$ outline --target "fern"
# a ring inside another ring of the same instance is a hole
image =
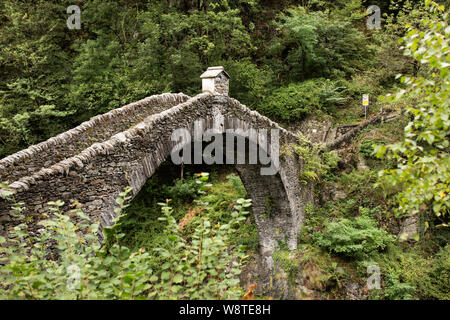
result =
[[[345,218],[335,221],[326,223],[323,232],[317,232],[313,234],[313,238],[318,245],[328,250],[337,254],[355,258],[364,258],[374,252],[385,249],[395,239],[384,230],[378,228],[376,221],[367,216],[361,216],[356,218],[350,219]]]

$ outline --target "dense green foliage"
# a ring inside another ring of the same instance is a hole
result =
[[[339,156],[333,151],[324,152],[322,144],[314,144],[309,141],[310,140],[299,131],[297,134],[297,143],[284,146],[281,153],[291,154],[294,153],[302,161],[303,165],[302,170],[300,174],[299,181],[305,184],[312,181],[319,181],[330,173],[331,170],[337,167]]]
[[[315,202],[307,207],[296,251],[289,251],[281,241],[273,257],[275,264],[287,273],[289,285],[305,290],[298,298],[346,299],[345,284],[356,284],[367,291],[368,299],[450,299],[450,249],[449,244],[450,172],[449,144],[450,138],[448,9],[431,1],[395,0],[378,1],[382,12],[382,29],[370,31],[366,26],[368,0],[291,0],[269,1],[247,0],[117,0],[87,0],[79,3],[81,10],[81,30],[69,30],[66,25],[68,0],[1,1],[0,6],[0,158],[71,128],[93,116],[153,94],[181,91],[192,96],[200,92],[200,75],[208,66],[223,65],[231,77],[229,95],[293,131],[301,128],[308,117],[331,120],[332,126],[360,124],[364,117],[360,95],[370,93],[369,117],[386,106],[400,114],[393,121],[371,124],[336,151],[326,152],[321,144],[313,144],[300,133],[296,145],[283,145],[280,153],[296,154],[304,163],[299,179],[302,184],[315,183]],[[180,178],[179,167],[163,164],[128,206],[128,188],[117,201],[119,215],[116,226],[103,230],[106,238],[102,244],[96,241],[98,225],[79,210],[61,213],[61,201],[51,202],[51,209],[38,234],[30,233],[19,203],[14,206],[20,224],[12,230],[10,239],[0,238],[0,258],[9,260],[0,266],[0,299],[239,299],[244,291],[237,277],[248,270],[258,252],[258,235],[246,191],[239,177],[229,169],[208,168],[209,174],[196,174],[206,168],[186,168]],[[400,232],[405,216],[418,216],[418,232],[404,242]],[[366,289],[367,266],[380,267],[381,289]],[[268,217],[277,215],[269,196],[265,204]],[[376,96],[397,93],[376,101]]]
[[[0,296],[4,299],[83,299],[139,298],[150,286],[147,280],[152,273],[151,269],[147,268],[146,261],[149,257],[148,253],[139,252],[131,253],[129,249],[116,243],[106,247],[98,243],[97,238],[98,224],[90,222],[88,217],[80,210],[71,211],[73,216],[80,218],[78,222],[74,222],[69,215],[63,214],[59,209],[64,203],[60,201],[50,204],[50,218],[39,222],[43,227],[38,235],[34,236],[28,230],[28,226],[24,218],[21,214],[21,204],[16,205],[17,212],[16,216],[22,219],[22,223],[16,226],[8,240],[9,244],[7,248],[1,248],[1,253],[5,252],[8,256],[8,263],[0,268],[1,279],[0,284]],[[117,201],[122,204],[118,210],[119,214],[123,208],[123,203],[129,190],[126,190]],[[121,236],[110,229],[110,236]],[[0,242],[5,242],[5,238],[0,238]]]
[[[81,10],[81,29],[68,30],[66,8],[73,3],[67,0],[49,1],[21,1],[5,0],[0,6],[0,94],[0,156],[5,156],[68,129],[90,117],[153,94],[168,92],[198,93],[200,89],[199,75],[210,65],[224,65],[231,78],[231,95],[251,107],[261,111],[274,118],[289,121],[299,119],[318,110],[330,111],[346,102],[344,90],[348,85],[358,102],[362,92],[359,86],[361,73],[366,69],[376,71],[376,43],[387,43],[378,39],[376,33],[365,33],[365,16],[361,0],[343,1],[305,1],[302,8],[296,1],[288,0],[266,4],[255,0],[201,1],[195,3],[191,1],[110,1],[88,0],[79,5]],[[342,79],[349,83],[334,83]]]
[[[386,280],[386,290],[374,290],[372,294],[373,298],[382,299],[404,299],[403,295],[397,296],[393,295],[394,292],[401,288],[403,292],[409,294],[410,298],[433,299],[439,299],[448,300],[450,296],[448,289],[450,284],[448,276],[450,272],[450,251],[448,246],[440,248],[436,254],[431,257],[418,246],[405,249],[398,246],[390,246],[385,253],[376,255],[372,257],[372,262],[376,261],[379,266],[382,273]],[[400,288],[394,288],[400,286]]]
[[[16,204],[17,217],[23,222],[15,227],[8,240],[0,236],[0,244],[10,242],[6,248],[0,247],[0,254],[7,253],[8,263],[0,268],[0,297],[6,299],[181,299],[237,299],[243,294],[237,277],[240,273],[242,264],[246,257],[244,252],[245,246],[230,247],[232,234],[236,233],[236,226],[245,220],[246,210],[251,204],[250,200],[238,199],[229,219],[224,223],[213,224],[207,214],[191,222],[193,231],[189,236],[183,235],[177,222],[172,215],[173,211],[168,202],[162,204],[162,216],[158,219],[165,222],[166,226],[163,232],[164,242],[150,252],[143,249],[132,251],[119,241],[126,235],[119,231],[120,222],[103,230],[107,240],[101,244],[97,240],[98,223],[94,223],[79,209],[72,210],[70,215],[63,214],[59,208],[63,205],[61,201],[50,203],[51,217],[38,223],[43,226],[38,235],[34,237],[28,230],[28,226],[21,212],[21,204]],[[128,187],[116,201],[120,205],[116,210],[119,220],[124,218],[123,212],[130,191]],[[208,174],[201,174],[196,181],[200,186],[200,192],[206,192]],[[153,268],[149,268],[155,258],[160,258],[161,263]],[[199,205],[208,207],[208,203],[201,201]],[[70,216],[79,218],[78,223]]]
[[[312,80],[309,80],[301,83],[294,83],[274,91],[266,100],[262,106],[257,109],[261,112],[272,118],[280,118],[287,121],[297,120],[301,120],[307,115],[313,114],[321,110],[321,107],[319,95],[320,90],[319,89],[316,81]]]
[[[362,257],[375,251],[384,249],[387,245],[393,241],[393,237],[387,234],[385,230],[378,229],[376,221],[369,217],[364,215],[351,219],[343,219],[331,222],[325,224],[323,233],[318,233],[314,238],[318,245],[336,253],[352,257]]]
[[[302,81],[311,77],[344,78],[351,75],[367,66],[371,52],[367,44],[367,37],[362,31],[365,13],[358,10],[361,6],[361,0],[348,1],[343,10],[329,11],[311,11],[304,7],[300,7],[289,9],[279,17],[280,22],[276,24],[279,35],[275,37],[271,50],[277,59],[275,66],[280,69],[275,69],[278,74],[285,73],[287,78],[296,81]]]
[[[163,233],[166,223],[158,220],[162,212],[157,204],[170,198],[170,203],[173,210],[172,216],[179,222],[185,217],[193,216],[187,221],[195,221],[199,215],[209,215],[210,222],[215,225],[225,223],[229,221],[234,206],[239,198],[246,198],[247,194],[237,174],[229,174],[229,171],[211,173],[211,179],[212,185],[207,193],[199,193],[198,177],[194,174],[187,173],[182,183],[179,179],[171,180],[170,166],[159,169],[148,182],[126,210],[126,216],[120,220],[120,231],[126,235],[121,240],[123,244],[133,249],[143,248],[150,251],[159,246],[165,241]],[[236,245],[245,245],[252,249],[257,249],[258,241],[254,223],[245,223],[240,226],[238,233],[234,234],[232,242]],[[184,233],[187,237],[192,230],[191,225],[187,223]],[[155,258],[151,265],[156,265],[160,263],[159,259]],[[188,188],[193,190],[189,195],[185,192]],[[208,206],[200,205],[208,202]]]
[[[150,296],[155,296],[159,298],[172,299],[236,299],[243,295],[237,276],[241,273],[241,267],[246,256],[243,251],[244,247],[240,246],[238,251],[232,251],[226,246],[230,244],[232,234],[235,230],[235,226],[245,219],[245,208],[251,205],[250,200],[239,199],[235,209],[231,214],[231,219],[228,223],[213,225],[208,217],[204,216],[193,221],[191,226],[194,230],[190,237],[182,236],[177,222],[172,216],[172,209],[166,204],[162,209],[164,216],[158,220],[168,221],[168,227],[165,232],[167,237],[164,248],[155,248],[157,252],[165,261],[161,268],[160,282]],[[207,202],[201,204],[208,206]]]
[[[404,45],[406,55],[411,56],[421,63],[425,65],[425,69],[421,75],[416,77],[402,77],[402,82],[406,84],[406,88],[398,92],[391,100],[400,100],[403,95],[407,94],[414,97],[419,102],[407,106],[406,111],[411,120],[405,128],[404,141],[386,146],[378,146],[377,151],[378,156],[384,155],[390,159],[395,159],[398,168],[383,171],[384,180],[390,185],[395,186],[399,184],[404,186],[404,190],[397,194],[398,207],[395,211],[400,215],[413,215],[431,211],[440,218],[443,223],[447,222],[450,209],[450,156],[449,152],[450,104],[449,94],[450,90],[450,52],[448,39],[450,32],[448,24],[448,15],[443,7],[426,1],[432,14],[431,18],[424,20],[420,30],[411,25],[406,36],[400,40]]]

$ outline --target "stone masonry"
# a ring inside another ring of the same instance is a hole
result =
[[[136,195],[159,166],[168,159],[176,142],[170,141],[173,130],[186,127],[193,134],[195,120],[202,119],[204,130],[217,128],[218,119],[223,132],[228,129],[279,129],[280,148],[287,144],[296,142],[296,136],[272,121],[226,95],[205,92],[191,98],[183,94],[166,94],[150,97],[96,117],[67,132],[0,160],[1,181],[9,181],[9,186],[14,193],[14,198],[25,203],[24,214],[32,218],[32,225],[40,220],[48,207],[47,202],[61,200],[65,202],[64,210],[79,206],[94,220],[100,221],[101,227],[112,225],[114,217],[115,199],[126,186],[132,186],[132,196]],[[299,184],[299,176],[303,166],[302,161],[293,155],[281,154],[280,159],[280,170],[276,175],[260,176],[259,165],[235,165],[251,200],[258,231],[261,257],[268,272],[273,268],[272,254],[282,240],[291,249],[297,248],[297,236],[303,221],[306,204],[312,201],[312,184]],[[15,224],[11,214],[11,203],[3,197],[0,201],[0,234],[5,235],[9,227]]]

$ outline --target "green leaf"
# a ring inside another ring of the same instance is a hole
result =
[[[164,271],[166,272],[162,272],[161,277],[162,280],[169,280],[170,278],[170,272],[168,271]]]
[[[158,277],[156,275],[152,275],[149,280],[152,282],[157,282],[158,281]]]
[[[180,274],[176,274],[173,278],[173,282],[176,283],[182,283],[183,279],[183,276]]]

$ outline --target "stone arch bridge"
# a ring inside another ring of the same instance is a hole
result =
[[[203,119],[204,130],[218,127],[222,130],[278,129],[280,147],[296,142],[296,136],[269,119],[250,109],[228,96],[228,75],[220,68],[210,68],[203,76],[203,92],[193,98],[181,93],[155,95],[95,117],[71,130],[0,160],[0,181],[7,181],[16,201],[25,202],[24,213],[38,221],[47,209],[46,202],[60,200],[65,202],[65,209],[72,208],[77,201],[85,213],[95,220],[99,220],[102,227],[111,225],[114,218],[115,200],[124,187],[131,186],[134,197],[162,163],[168,159],[176,142],[171,140],[171,135],[177,128],[188,128],[192,131],[194,122]],[[252,201],[252,207],[258,230],[261,256],[267,269],[272,269],[272,253],[276,249],[278,240],[285,241],[291,250],[297,247],[297,235],[302,224],[306,204],[312,201],[311,185],[299,184],[299,175],[302,169],[302,161],[287,152],[279,157],[279,171],[274,175],[260,175],[260,165],[240,164],[236,168]],[[10,210],[11,203],[3,197],[0,201],[0,234],[5,233],[14,222]],[[271,214],[267,214],[267,198],[271,199]]]

